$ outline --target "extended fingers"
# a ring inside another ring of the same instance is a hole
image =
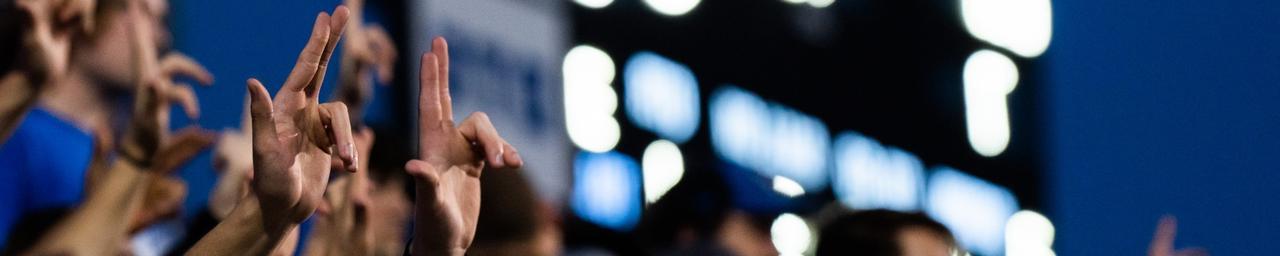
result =
[[[384,85],[390,82],[394,75],[394,66],[398,53],[391,39],[382,27],[373,25],[364,28],[364,34],[369,45],[373,53],[376,64],[376,68],[379,80]]]
[[[438,90],[439,86],[437,81],[438,71],[437,65],[438,60],[435,54],[429,52],[422,55],[420,66],[419,107],[419,117],[420,127],[423,131],[432,130],[438,127],[442,112]]]
[[[92,32],[94,27],[94,17],[97,0],[66,0],[60,8],[58,16],[60,22],[68,22],[79,19],[80,23],[80,30],[84,32]]]
[[[1177,225],[1175,217],[1170,216],[1163,216],[1160,220],[1148,252],[1150,256],[1173,256],[1173,251],[1174,241],[1176,234]]]
[[[321,12],[317,17],[310,37],[306,45],[300,53],[294,68],[291,72],[284,85],[281,91],[301,92],[310,85],[319,66],[330,36],[330,17],[327,13]]]
[[[328,64],[345,28],[350,15],[349,9],[344,6],[338,6],[328,21],[328,33],[327,40],[322,53],[318,62],[317,69],[313,75],[314,76],[306,87],[307,96],[314,98],[318,97],[319,92],[322,86]]]
[[[352,133],[351,123],[346,105],[340,102],[320,104],[321,120],[322,125],[330,128],[326,131],[334,143],[333,147],[337,150],[336,154],[343,160],[346,170],[350,172],[357,171],[359,164],[359,158],[355,148],[355,142]]]
[[[160,68],[162,73],[166,78],[170,78],[178,76],[184,76],[193,78],[202,85],[208,85],[213,83],[213,75],[203,66],[190,57],[180,53],[171,53],[160,59]]]
[[[452,110],[451,97],[449,87],[449,61],[448,46],[446,40],[442,37],[436,37],[433,41],[432,50],[433,54],[438,58],[437,63],[436,79],[438,80],[438,91],[440,103],[442,119],[452,124]]]

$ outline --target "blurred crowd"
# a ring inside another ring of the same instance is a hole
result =
[[[187,195],[187,185],[173,173],[204,150],[213,150],[218,179],[205,207],[186,223],[185,234],[166,254],[221,255],[291,255],[300,252],[318,255],[533,255],[594,254],[591,250],[564,250],[563,217],[556,207],[540,200],[521,170],[524,161],[481,111],[455,122],[449,90],[449,51],[445,38],[436,38],[420,59],[417,150],[402,168],[370,168],[371,151],[379,136],[361,122],[376,85],[390,81],[399,52],[385,29],[362,21],[363,1],[349,0],[329,13],[319,14],[287,80],[273,93],[256,79],[248,79],[242,127],[216,132],[193,126],[171,131],[169,111],[175,106],[194,119],[201,114],[192,86],[178,82],[180,77],[209,87],[216,79],[194,59],[170,48],[167,0],[0,0],[0,159],[0,246],[4,254],[107,255],[140,252],[129,240],[152,225],[176,218]],[[696,177],[675,187],[666,197],[649,206],[638,229],[644,238],[637,251],[610,254],[710,255],[778,255],[766,226],[770,218],[751,214],[728,205],[726,190],[716,177]],[[922,214],[879,210],[851,211],[834,206],[815,215],[821,224],[815,252],[819,255],[965,255],[948,228]],[[1180,255],[1196,252],[1172,250],[1173,221],[1162,221],[1151,249],[1151,255]],[[333,102],[321,102],[320,90],[333,53],[342,53]],[[310,231],[302,234],[300,226],[310,220]]]

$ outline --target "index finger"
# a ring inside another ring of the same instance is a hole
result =
[[[446,40],[442,37],[438,37],[433,40],[432,51],[438,58],[436,75],[439,97],[441,112],[441,119],[452,124],[453,113],[452,112],[451,97],[449,89],[449,64],[448,46]]]
[[[329,20],[329,34],[327,42],[319,60],[316,72],[306,88],[307,95],[312,98],[317,98],[323,83],[328,64],[335,49],[337,44],[341,39],[341,35],[345,29],[350,13],[350,11],[344,6],[338,6]]]
[[[300,92],[307,88],[311,83],[320,62],[330,35],[329,30],[330,17],[327,13],[321,12],[317,17],[310,37],[306,45],[300,53],[294,67],[285,82],[281,91],[296,92]]]
[[[1149,256],[1172,256],[1173,250],[1173,245],[1176,234],[1176,219],[1171,216],[1165,216],[1160,219],[1154,236],[1149,248]]]
[[[439,87],[437,78],[438,74],[437,65],[437,57],[432,53],[428,52],[423,54],[420,65],[419,106],[419,119],[420,129],[425,130],[433,129],[438,126],[441,119],[441,108],[438,90]]]

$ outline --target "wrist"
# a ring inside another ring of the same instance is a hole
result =
[[[227,218],[241,220],[243,225],[258,229],[271,241],[281,241],[290,231],[299,225],[288,221],[281,221],[283,218],[268,215],[262,208],[261,201],[255,196],[249,195],[244,197],[232,212]]]
[[[117,158],[139,169],[144,170],[150,168],[152,161],[152,157],[154,154],[154,150],[150,150],[145,146],[140,144],[146,144],[137,142],[137,139],[143,136],[130,135],[126,135],[123,142],[119,148],[119,153]]]
[[[445,248],[443,249],[435,249],[437,250],[428,249],[425,255],[432,255],[453,256],[464,256],[466,252],[466,249],[458,248]]]

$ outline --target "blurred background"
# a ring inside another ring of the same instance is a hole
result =
[[[1280,230],[1278,199],[1280,131],[1280,32],[1280,1],[833,0],[441,0],[395,1],[367,0],[365,20],[385,27],[401,51],[393,82],[377,88],[364,121],[379,133],[372,164],[395,170],[414,153],[418,55],[435,35],[447,37],[453,51],[452,90],[459,120],[471,111],[484,111],[521,152],[528,166],[522,171],[563,232],[564,252],[629,254],[684,235],[680,230],[724,230],[736,223],[782,255],[812,255],[824,214],[834,208],[921,211],[945,224],[973,255],[1006,255],[1006,248],[1022,248],[1034,255],[1139,255],[1145,252],[1160,216],[1173,214],[1181,220],[1177,245],[1201,246],[1218,255],[1257,255],[1273,249]],[[218,85],[196,89],[204,113],[198,122],[174,114],[176,128],[194,122],[209,129],[239,128],[245,91],[241,81],[254,76],[275,87],[283,82],[317,12],[330,10],[341,1],[180,1],[172,1],[173,47],[202,62],[218,79]],[[216,179],[207,153],[180,173],[190,186],[185,209],[202,209]],[[1013,221],[1015,214],[1038,221]]]

